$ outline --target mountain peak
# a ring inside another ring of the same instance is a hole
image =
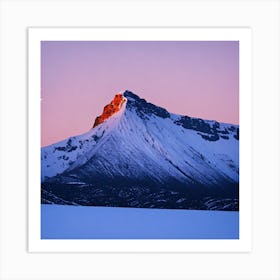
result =
[[[132,92],[127,90],[123,93],[123,96],[127,98],[127,108],[129,109],[133,109],[136,111],[137,115],[143,118],[147,118],[149,116],[154,115],[158,117],[165,118],[171,117],[170,116],[169,112],[165,109],[161,107],[155,105],[151,103],[146,101],[145,99],[141,98]]]
[[[138,100],[141,98],[132,92],[128,90],[126,90],[123,94],[123,96],[129,99]]]
[[[225,124],[186,116],[171,114],[165,109],[147,101],[129,91],[122,91],[114,96],[109,104],[105,106],[102,114],[96,118],[93,126],[97,128],[41,149],[41,157],[42,198],[47,203],[56,203],[92,206],[130,207],[188,209],[238,210],[239,184],[239,127],[229,124]]]
[[[108,104],[104,107],[103,112],[101,115],[96,118],[94,123],[93,128],[104,122],[107,119],[117,112],[122,108],[122,106],[126,101],[126,99],[122,93],[117,93],[119,94],[116,94],[113,100]]]

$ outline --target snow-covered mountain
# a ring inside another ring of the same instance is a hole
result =
[[[128,90],[115,96],[111,103],[105,106],[102,115],[96,118],[92,128],[87,133],[67,139],[41,149],[41,157],[42,202],[47,203],[108,206],[139,207],[234,210],[238,210],[239,176],[239,126],[173,114],[164,109],[147,102]]]

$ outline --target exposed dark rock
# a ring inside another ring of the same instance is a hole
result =
[[[138,96],[129,91],[125,91],[123,95],[124,95],[124,97],[128,98],[127,107],[128,108],[134,108],[139,116],[143,118],[145,118],[148,114],[148,116],[155,115],[162,118],[166,118],[170,117],[170,116],[169,112],[165,109],[148,102],[144,99],[139,98]]]
[[[236,136],[235,134],[234,137],[235,139],[239,140],[239,128],[237,128]]]

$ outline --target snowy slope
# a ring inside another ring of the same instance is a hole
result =
[[[86,133],[78,136],[71,137],[69,138],[41,149],[41,180],[43,181],[47,178],[49,178],[61,173],[70,167],[78,166],[76,165],[82,157],[87,158],[87,152],[93,152],[96,145],[99,141],[104,139],[110,132],[110,131],[116,127],[125,109],[124,105],[121,110],[115,114],[109,119],[104,123],[92,129]]]
[[[239,239],[239,214],[236,210],[231,212],[219,211],[175,210],[142,209],[101,207],[81,207],[62,205],[42,205],[41,210],[41,238],[44,239]]]
[[[42,149],[42,176],[42,180],[53,192],[54,186],[61,185],[76,186],[80,190],[97,189],[104,194],[104,189],[108,188],[105,197],[116,195],[131,198],[131,191],[135,199],[135,190],[137,186],[142,198],[145,193],[151,195],[150,189],[155,188],[153,194],[157,194],[157,199],[166,200],[167,194],[162,199],[158,194],[164,190],[168,189],[176,193],[183,191],[184,195],[176,197],[176,201],[185,200],[185,190],[194,189],[202,193],[204,189],[221,190],[223,194],[228,190],[232,197],[238,197],[239,166],[239,130],[238,126],[193,118],[172,114],[161,108],[149,103],[130,92],[126,91],[123,95],[126,99],[120,111],[86,133],[82,135],[70,138]],[[209,191],[204,191],[205,195],[214,195]],[[132,187],[127,194],[125,187]],[[82,203],[87,199],[83,196]],[[118,192],[114,189],[119,186]],[[60,196],[66,193],[59,192]]]

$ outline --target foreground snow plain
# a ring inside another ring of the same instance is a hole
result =
[[[53,205],[41,204],[41,239],[239,239],[239,212],[235,211],[219,211],[185,210],[149,209],[136,208],[104,207]]]

